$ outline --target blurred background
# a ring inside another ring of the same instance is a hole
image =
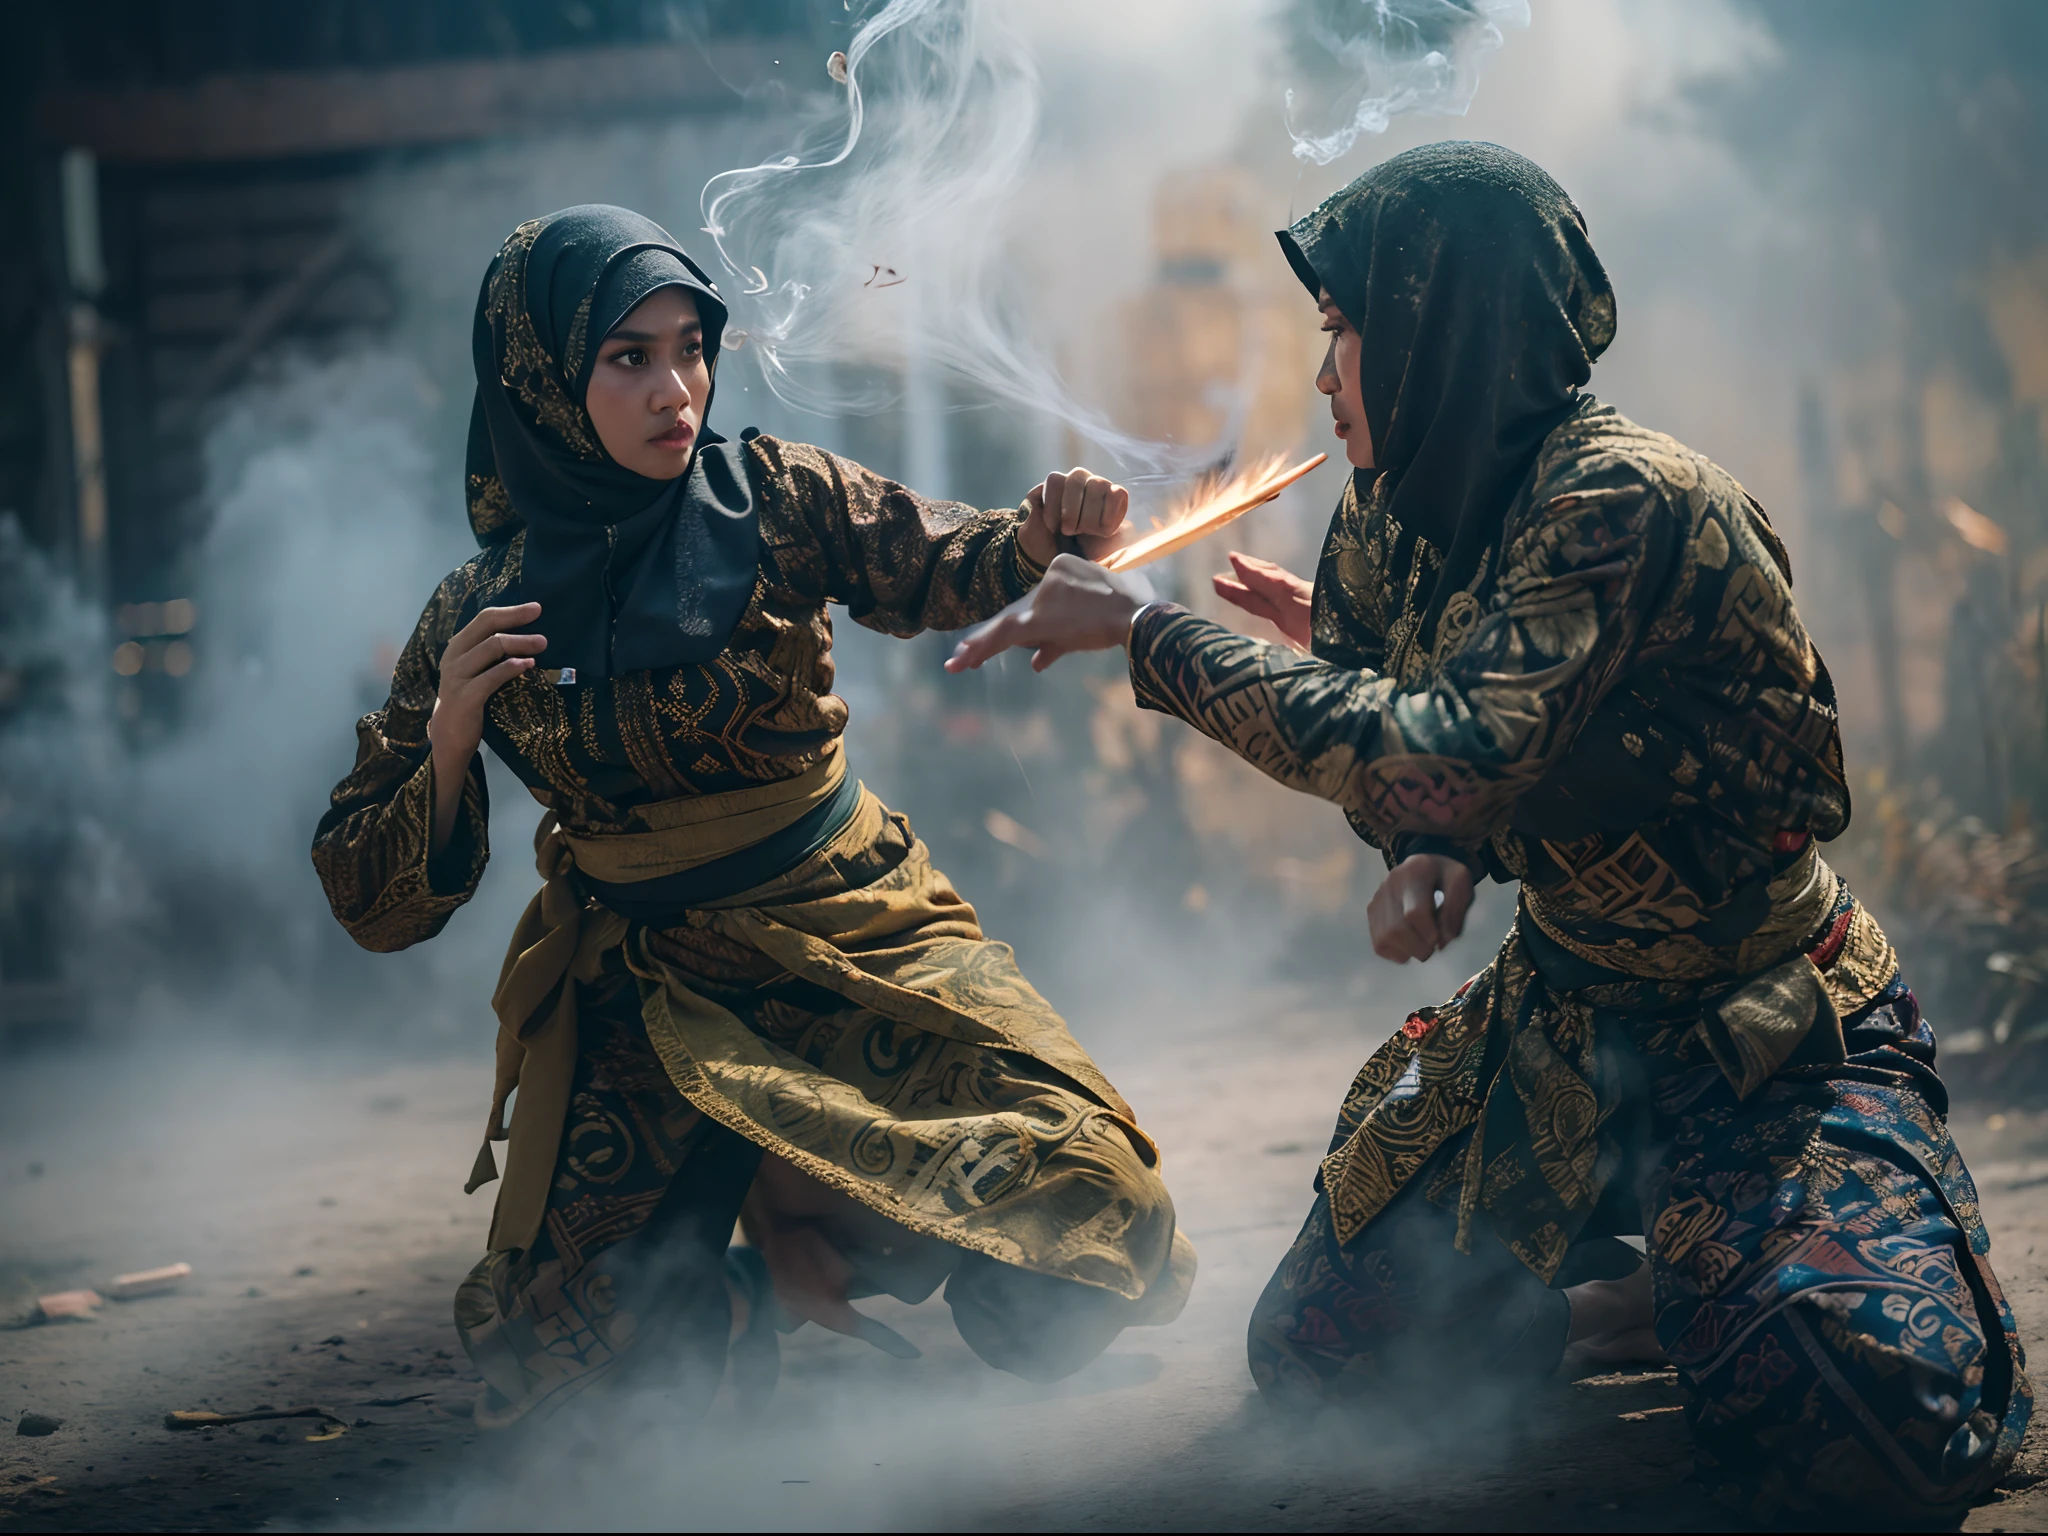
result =
[[[944,170],[974,206],[914,179],[897,189],[918,217],[837,225],[838,243],[728,244],[765,270],[758,311],[732,282],[744,343],[725,360],[714,423],[818,442],[937,496],[1013,505],[1044,472],[1080,461],[1133,477],[1143,518],[1191,468],[1330,447],[1315,316],[1270,233],[1388,153],[1440,137],[1486,137],[1536,157],[1579,200],[1620,297],[1620,333],[1593,390],[1726,465],[1769,509],[1792,549],[1801,604],[1839,683],[1858,802],[1854,828],[1829,854],[1885,916],[1958,1070],[2048,1088],[2048,871],[2035,830],[2048,810],[2048,10],[2023,0],[1936,7],[1893,0],[1440,1],[1407,9],[1477,82],[1465,117],[1406,114],[1321,165],[1293,142],[1351,118],[1358,0],[988,1],[975,32],[875,66],[873,156],[803,175],[811,214],[887,169],[889,114],[917,106],[920,73],[965,61],[984,128]],[[93,7],[18,6],[0,27],[0,1015],[6,1047],[202,1034],[287,1041],[331,1032],[481,1054],[492,1028],[485,993],[514,914],[531,890],[525,797],[500,795],[494,867],[477,901],[436,944],[398,958],[359,955],[329,918],[305,855],[312,829],[428,593],[472,549],[459,495],[475,284],[515,223],[576,201],[635,206],[710,260],[700,192],[716,173],[834,142],[847,102],[826,63],[870,13],[834,0],[131,0]],[[1230,993],[1406,1005],[1447,989],[1367,960],[1362,909],[1381,866],[1330,808],[1284,793],[1191,733],[1135,710],[1112,658],[945,677],[942,638],[890,642],[840,621],[838,650],[855,772],[912,818],[948,871],[1061,1006],[1167,1028],[1174,999]],[[1168,593],[1220,617],[1206,580],[1232,545],[1311,571],[1342,478],[1334,465],[1159,574]],[[973,362],[984,322],[1031,365]],[[1459,964],[1482,964],[1504,910],[1499,892]],[[817,294],[776,332],[790,281]]]

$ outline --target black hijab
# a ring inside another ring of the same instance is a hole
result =
[[[1361,497],[1371,488],[1402,533],[1394,571],[1405,571],[1418,535],[1444,556],[1421,634],[1428,647],[1445,600],[1471,582],[1531,474],[1543,440],[1583,403],[1578,390],[1615,334],[1614,294],[1575,205],[1549,174],[1523,156],[1487,143],[1445,142],[1412,149],[1376,166],[1277,237],[1290,263],[1312,294],[1325,289],[1361,337],[1361,392],[1378,470],[1358,472]]]
[[[741,449],[708,430],[706,398],[695,453],[686,473],[672,481],[651,480],[620,465],[603,449],[583,402],[600,342],[635,306],[657,289],[677,285],[693,294],[702,323],[707,362],[713,371],[727,311],[709,278],[659,225],[623,208],[584,204],[525,223],[512,233],[484,277],[472,333],[477,389],[469,435],[467,481],[470,524],[480,543],[490,546],[526,529],[520,579],[505,601],[540,601],[539,631],[549,637],[543,667],[570,669],[580,685],[628,672],[710,661],[725,647],[752,593],[758,561],[756,514]]]

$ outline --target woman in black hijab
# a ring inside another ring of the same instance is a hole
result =
[[[849,1303],[882,1292],[919,1302],[942,1284],[963,1337],[987,1361],[1037,1380],[1078,1369],[1124,1328],[1177,1315],[1194,1259],[1131,1110],[942,875],[922,842],[845,771],[827,603],[895,636],[982,620],[1032,588],[1055,553],[1114,534],[1128,497],[1086,470],[1050,477],[1013,512],[929,500],[830,453],[748,432],[728,443],[706,425],[725,311],[714,285],[663,229],[627,210],[589,205],[521,225],[488,269],[478,303],[467,503],[481,552],[441,583],[395,669],[389,703],[358,723],[358,759],[319,825],[312,855],[336,916],[365,948],[394,951],[434,936],[475,890],[488,853],[483,740],[547,809],[534,840],[544,884],[515,932],[492,1003],[500,1021],[496,1101],[470,1188],[499,1177],[491,1141],[510,1142],[487,1255],[457,1293],[456,1322],[485,1383],[478,1421],[500,1426],[566,1399],[635,1354],[663,1379],[694,1359],[700,1393],[717,1386],[733,1336],[743,1399],[773,1384],[776,1332],[812,1320],[901,1354],[911,1346]],[[727,1253],[736,1217],[753,1245]]]
[[[1934,1040],[1881,929],[1817,853],[1849,820],[1833,687],[1792,602],[1788,561],[1760,506],[1716,465],[1594,400],[1582,388],[1615,330],[1615,301],[1577,209],[1540,167],[1494,145],[1445,143],[1394,156],[1279,236],[1334,339],[1320,380],[1354,467],[1313,584],[1240,556],[1218,592],[1278,624],[1300,649],[1255,641],[1146,595],[1087,562],[1062,555],[1033,595],[965,641],[951,666],[970,666],[1012,643],[1062,651],[1126,643],[1138,702],[1181,717],[1283,783],[1336,802],[1392,870],[1367,911],[1376,950],[1390,959],[1423,958],[1458,935],[1476,878],[1520,882],[1518,913],[1498,956],[1443,1005],[1417,1012],[1362,1069],[1345,1100],[1308,1219],[1254,1311],[1249,1355],[1261,1392],[1281,1402],[1450,1401],[1549,1375],[1573,1341],[1588,1359],[1666,1358],[1679,1369],[1705,1476],[1750,1510],[1948,1514],[1992,1487],[2018,1450],[2032,1399],[1968,1175],[1948,1134]],[[1644,1236],[1647,1263],[1618,1239]]]

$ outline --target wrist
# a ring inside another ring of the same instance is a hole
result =
[[[1062,550],[1058,537],[1046,528],[1037,515],[1028,513],[1018,526],[1015,537],[1018,548],[1029,566],[1035,568],[1040,576]]]
[[[1476,882],[1486,880],[1488,872],[1483,857],[1476,849],[1438,835],[1401,832],[1393,835],[1387,844],[1396,866],[1413,858],[1428,857],[1464,865]]]
[[[450,731],[444,726],[437,732],[434,720],[430,719],[427,732],[431,758],[438,778],[445,783],[450,780],[458,781],[465,774],[479,744],[475,741],[465,743],[453,739]]]
[[[1137,602],[1126,625],[1122,643],[1127,651],[1131,649],[1136,639],[1140,624],[1152,611],[1173,608],[1174,604],[1165,599],[1152,598]]]
[[[1123,626],[1121,644],[1127,652],[1131,649],[1138,621],[1148,607],[1153,606],[1149,603],[1136,603],[1132,608]]]

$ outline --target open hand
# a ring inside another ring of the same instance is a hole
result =
[[[441,656],[439,693],[427,728],[434,762],[435,801],[430,850],[438,855],[450,841],[469,765],[481,742],[484,712],[490,697],[504,684],[533,668],[548,643],[543,635],[508,632],[539,618],[541,605],[531,602],[514,606],[485,608],[453,637]]]
[[[1305,651],[1311,644],[1310,618],[1313,584],[1270,561],[1233,551],[1228,555],[1235,575],[1216,574],[1211,580],[1215,593],[1236,606],[1275,625],[1289,642]]]
[[[1041,671],[1069,652],[1108,649],[1125,643],[1137,612],[1153,599],[1152,587],[1141,574],[1112,572],[1071,554],[1060,554],[1052,561],[1043,580],[1032,591],[987,622],[967,632],[945,664],[946,670],[956,673],[975,668],[1008,648],[1025,647],[1033,649],[1033,670]]]
[[[848,1230],[855,1238],[866,1227],[873,1245],[888,1253],[891,1244],[908,1238],[901,1228],[799,1170],[771,1152],[763,1157],[741,1213],[741,1226],[764,1260],[778,1306],[794,1322],[812,1321],[829,1330],[860,1339],[899,1358],[916,1358],[920,1352],[907,1338],[851,1305],[850,1293],[858,1272],[833,1237],[831,1229]]]
[[[1062,548],[1061,538],[1077,539],[1082,553],[1091,561],[1123,543],[1124,525],[1130,503],[1127,489],[1078,465],[1069,472],[1054,472],[1028,493],[1025,504],[1030,515],[1018,536],[1028,554],[1040,565],[1049,565]]]
[[[1430,853],[1409,856],[1388,874],[1368,904],[1368,923],[1375,953],[1391,961],[1425,960],[1459,936],[1475,892],[1472,871],[1460,860]]]

